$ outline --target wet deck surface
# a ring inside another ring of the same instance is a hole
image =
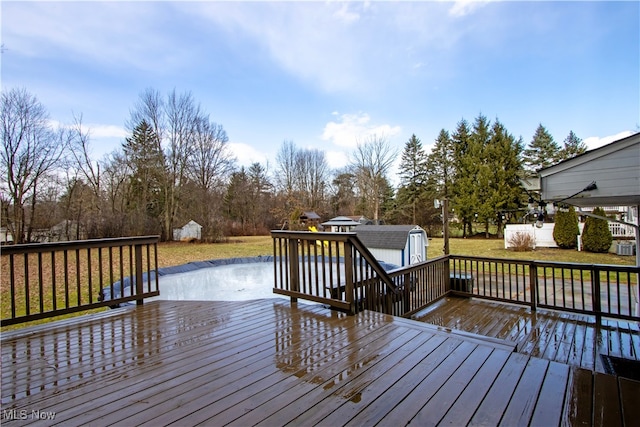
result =
[[[606,373],[601,355],[611,356],[633,360],[640,360],[640,325],[636,322],[603,318],[599,324],[594,316],[540,309],[534,313],[527,307],[462,297],[447,297],[413,317],[417,320],[448,328],[465,331],[508,341],[517,344],[517,351],[523,354]]]
[[[464,425],[538,425],[581,424],[634,425],[640,417],[640,383],[514,352],[513,345],[494,339],[485,340],[467,333],[446,333],[433,326],[371,312],[348,317],[315,305],[292,306],[282,298],[247,302],[186,302],[156,301],[137,308],[130,308],[30,329],[28,333],[2,334],[2,422],[7,425],[168,425],[317,425]],[[38,416],[53,416],[53,420],[37,420]]]

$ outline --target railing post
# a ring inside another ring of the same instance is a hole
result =
[[[450,277],[451,273],[450,268],[451,259],[450,255],[447,255],[446,261],[442,264],[444,264],[443,273],[443,278],[442,276],[443,283],[442,283],[445,290],[445,294],[452,290],[451,289],[451,284]]]
[[[593,310],[595,313],[597,319],[600,320],[602,311],[601,302],[601,292],[600,273],[598,267],[594,264],[591,269],[592,281],[592,300]]]
[[[537,264],[533,261],[529,263],[530,296],[531,298],[531,310],[536,312],[537,306],[537,287],[538,283],[537,276]]]
[[[295,238],[288,238],[289,262],[289,266],[290,290],[295,292],[299,292],[299,250],[298,245],[299,241]],[[291,302],[293,303],[297,302],[297,297],[291,297]]]
[[[353,247],[350,241],[345,241],[344,246],[344,254],[345,276],[345,286],[346,300],[349,304],[350,308],[350,314],[356,314],[356,304],[354,288],[353,277]]]
[[[135,300],[137,305],[143,305],[144,299],[140,296],[144,294],[143,283],[143,268],[142,245],[137,243],[134,247],[135,253],[135,267],[136,285],[135,283],[136,291],[136,295],[139,297]]]
[[[400,314],[403,315],[411,310],[410,299],[412,287],[413,285],[411,281],[411,274],[407,273],[403,275],[403,313]]]

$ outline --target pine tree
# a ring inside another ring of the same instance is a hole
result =
[[[451,140],[453,144],[453,155],[455,168],[454,181],[452,188],[452,192],[453,196],[450,205],[454,210],[457,217],[463,224],[463,236],[467,237],[467,228],[469,228],[469,233],[472,233],[471,225],[476,209],[474,197],[474,187],[476,183],[477,167],[471,147],[471,134],[468,124],[463,118],[458,124],[456,130],[451,136]]]
[[[492,153],[489,147],[492,138],[490,124],[486,117],[481,114],[475,120],[471,137],[472,143],[470,153],[474,156],[468,159],[475,166],[475,184],[473,188],[471,201],[475,207],[474,217],[477,213],[476,221],[484,223],[485,227],[485,236],[489,237],[489,221],[494,218],[494,207],[491,199],[492,191],[492,182],[494,177]]]
[[[164,176],[164,158],[159,139],[147,121],[143,120],[134,129],[131,137],[127,137],[123,146],[125,157],[132,172],[129,179],[128,196],[128,205],[129,211],[136,212],[134,228],[137,233],[158,233],[155,225],[161,223],[162,203],[162,192]]]
[[[520,180],[522,172],[522,164],[520,158],[522,150],[521,140],[516,140],[497,119],[491,129],[491,137],[488,143],[486,156],[489,173],[489,179],[487,183],[488,196],[487,194],[488,205],[487,220],[492,219],[496,221],[498,232],[498,237],[502,237],[503,220],[501,212],[514,210],[523,205],[524,192]]]
[[[400,170],[399,174],[400,178],[400,185],[396,205],[396,209],[403,211],[407,210],[411,212],[410,222],[415,224],[417,220],[417,208],[420,200],[426,189],[425,185],[427,168],[426,165],[427,157],[420,140],[414,133],[406,144],[401,156]]]
[[[560,148],[553,138],[542,124],[540,124],[536,130],[532,140],[527,148],[524,150],[523,155],[524,165],[528,171],[533,172],[552,166],[559,161]]]
[[[564,147],[560,150],[559,155],[559,159],[560,161],[568,159],[574,157],[587,151],[587,147],[581,139],[577,137],[573,131],[572,130],[564,141]]]
[[[447,198],[451,197],[452,193],[451,185],[454,178],[455,169],[454,164],[454,146],[449,134],[445,129],[441,129],[430,154],[427,156],[426,169],[429,186],[440,198]]]
[[[608,221],[604,219],[587,216],[583,230],[582,241],[584,249],[590,252],[603,253],[608,252],[611,246],[613,239],[608,226]],[[605,217],[604,209],[598,207],[594,209],[593,214],[598,216]]]
[[[577,245],[577,236],[579,235],[578,220],[575,210],[573,206],[569,206],[569,209],[560,209],[556,210],[555,219],[555,224],[553,234],[554,240],[559,247],[563,249],[574,249]]]

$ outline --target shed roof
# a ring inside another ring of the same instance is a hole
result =
[[[422,228],[416,225],[360,225],[355,230],[357,236],[362,242],[366,246],[370,248],[399,249],[404,249],[407,243],[408,236],[411,231],[416,230],[424,232]]]
[[[301,216],[301,218],[314,219],[321,219],[321,218],[316,212],[312,211],[305,211]]]

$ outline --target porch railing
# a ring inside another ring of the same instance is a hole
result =
[[[450,255],[452,277],[465,277],[469,279],[459,287],[453,287],[453,291],[477,297],[519,304],[530,305],[533,311],[538,307],[624,319],[638,319],[638,267],[626,266],[514,260]]]
[[[423,306],[444,296],[448,290],[448,261],[445,257],[413,265],[404,269],[385,270],[384,264],[380,264],[366,247],[357,238],[355,233],[312,233],[306,232],[272,231],[274,250],[274,293],[290,296],[294,301],[299,298],[327,304],[337,309],[353,313],[365,310],[371,310],[399,316],[407,315],[417,311]]]
[[[450,293],[530,306],[535,311],[538,307],[616,318],[640,320],[638,312],[638,267],[515,260],[451,255],[388,271],[384,269],[353,233],[320,233],[275,231],[272,234],[274,245],[274,293],[325,303],[335,308],[353,313],[366,309],[408,317]]]
[[[10,325],[133,301],[142,304],[145,298],[159,295],[157,275],[150,273],[157,270],[157,250],[158,236],[133,237],[3,246],[1,250],[2,274],[1,294],[2,298],[2,326]],[[119,295],[114,293],[113,283],[121,283]]]

